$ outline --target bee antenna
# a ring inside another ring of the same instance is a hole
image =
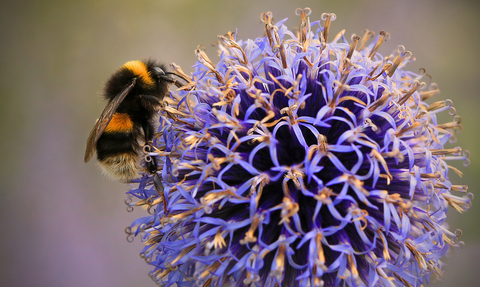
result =
[[[183,85],[183,84],[176,80],[168,76],[166,75],[168,74],[164,74],[164,75],[159,76],[160,79],[166,82],[175,84],[178,88],[182,87]]]
[[[173,75],[178,77],[182,79],[186,82],[188,83],[190,81],[188,80],[184,77],[181,75],[171,72],[167,72],[164,74],[169,75]]]

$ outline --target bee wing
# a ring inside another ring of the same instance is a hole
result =
[[[107,104],[100,117],[97,121],[92,130],[87,140],[87,144],[84,159],[85,163],[89,161],[95,152],[96,143],[108,125],[114,114],[119,105],[134,86],[137,80],[134,78],[131,84],[124,89],[123,91]]]

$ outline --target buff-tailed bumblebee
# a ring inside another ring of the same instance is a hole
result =
[[[168,90],[169,83],[179,85],[171,76],[178,74],[166,72],[165,66],[158,64],[154,61],[131,61],[126,63],[117,71],[111,77],[106,83],[104,97],[108,103],[93,128],[87,141],[84,161],[88,162],[96,151],[98,160],[101,167],[107,175],[125,182],[135,178],[140,169],[140,153],[142,153],[142,146],[144,151],[152,151],[153,147],[152,142],[155,131],[155,117]],[[147,157],[146,166],[148,172],[155,174],[157,170],[157,163],[154,157]]]

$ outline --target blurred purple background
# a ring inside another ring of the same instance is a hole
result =
[[[137,218],[146,214],[141,209],[128,214],[123,203],[128,186],[110,181],[103,177],[94,163],[83,164],[86,137],[105,105],[100,96],[104,81],[126,61],[151,57],[167,63],[176,62],[188,73],[195,62],[194,50],[198,44],[203,44],[212,60],[216,60],[216,49],[210,46],[217,36],[238,29],[238,38],[253,38],[263,35],[263,26],[259,17],[261,12],[272,11],[276,21],[288,17],[287,26],[292,29],[300,23],[294,8],[309,6],[312,10],[311,21],[318,20],[323,12],[336,12],[337,18],[330,29],[333,36],[344,28],[348,37],[353,33],[360,34],[366,28],[376,31],[385,30],[391,34],[390,40],[383,44],[379,52],[387,56],[401,43],[418,59],[407,67],[415,72],[423,66],[441,88],[441,94],[429,102],[450,98],[461,116],[464,132],[457,135],[459,145],[471,152],[471,166],[463,169],[463,180],[452,174],[452,180],[458,184],[468,184],[475,194],[479,185],[480,156],[479,131],[475,126],[479,121],[480,96],[477,88],[479,83],[480,5],[475,1],[426,0],[422,1],[297,1],[231,1],[172,1],[163,0],[109,1],[3,1],[0,13],[0,79],[2,148],[1,153],[1,191],[3,202],[0,214],[2,233],[0,241],[0,286],[156,286],[147,275],[150,268],[139,256],[142,246],[141,242],[127,243],[124,228]],[[479,286],[480,257],[479,198],[469,211],[461,215],[453,209],[449,210],[450,229],[462,228],[466,247],[447,258],[446,276],[443,282],[433,281],[433,286]]]

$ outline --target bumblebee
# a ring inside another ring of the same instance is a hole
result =
[[[155,117],[164,97],[168,92],[169,83],[179,85],[170,75],[177,75],[166,71],[165,66],[158,64],[153,60],[147,61],[131,61],[126,63],[117,71],[111,77],[106,83],[104,97],[108,102],[100,117],[97,121],[88,137],[84,161],[88,162],[96,151],[98,161],[105,174],[113,178],[126,182],[136,177],[140,169],[140,155],[143,151],[148,152],[153,150],[153,138],[155,131]],[[155,158],[146,156],[146,167],[148,172],[156,175],[157,165]]]

